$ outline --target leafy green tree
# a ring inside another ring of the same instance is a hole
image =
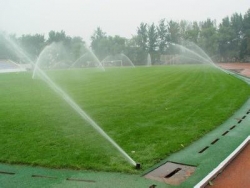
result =
[[[145,51],[146,50],[144,50],[140,47],[139,46],[137,43],[137,36],[133,36],[132,38],[126,41],[126,46],[124,50],[125,54],[127,54],[127,55],[135,65],[145,65],[146,59],[146,55],[147,55]]]
[[[231,16],[231,25],[233,29],[235,37],[238,39],[236,40],[240,40],[242,37],[243,22],[243,18],[241,14],[235,13]]]
[[[217,33],[216,22],[211,20],[212,19],[207,19],[207,20],[200,23],[200,28],[201,28],[199,41],[198,42],[199,46],[210,56],[214,56],[218,54],[218,37]]]
[[[105,50],[109,53],[106,55],[114,55],[119,54],[124,52],[125,47],[126,43],[126,39],[117,35],[113,37],[109,36],[107,42],[107,46],[106,46],[108,50]]]
[[[243,34],[243,38],[242,43],[240,49],[240,57],[243,59],[247,59],[245,60],[250,61],[250,9],[245,13],[243,21],[243,26],[242,30]]]
[[[107,56],[110,55],[115,55],[124,52],[126,45],[126,39],[117,35],[113,37],[112,36],[108,36],[98,27],[96,31],[94,33],[91,38],[92,42],[91,41],[91,46],[95,53],[101,61],[102,60]]]
[[[180,43],[180,30],[179,23],[172,20],[171,19],[168,23],[168,34],[169,32],[168,42],[169,44],[167,50],[167,54],[173,55],[178,53],[178,51],[173,45],[173,44],[177,44]]]
[[[137,29],[137,34],[135,37],[134,35],[132,39],[129,43],[129,45],[128,47],[131,53],[131,50],[134,50],[133,55],[134,59],[134,63],[138,65],[145,65],[146,59],[147,59],[148,49],[148,25],[145,23],[141,23],[139,27]],[[134,55],[134,53],[135,52],[138,54]],[[130,44],[133,44],[131,47]],[[128,56],[130,57],[129,53]]]
[[[71,41],[70,47],[71,49],[71,57],[72,61],[74,61],[79,58],[84,54],[87,52],[85,45],[85,43],[81,37],[73,37]]]
[[[185,38],[184,39],[195,43],[197,44],[199,39],[200,29],[200,28],[197,22],[193,22],[188,28],[186,31],[185,36]]]
[[[105,31],[104,33],[100,27],[96,27],[98,28],[96,29],[91,37],[92,42],[93,41],[98,40],[104,38],[106,38],[107,37]]]
[[[154,52],[156,51],[157,47],[158,37],[157,30],[154,24],[154,22],[152,25],[148,26],[148,51],[149,53]]]
[[[48,44],[50,44],[54,42],[63,42],[66,46],[70,45],[71,39],[71,37],[67,36],[63,30],[59,32],[51,31],[50,31],[48,35],[49,35],[49,37],[47,41],[45,42]]]
[[[148,26],[148,52],[151,56],[152,63],[155,63],[157,56],[156,51],[157,53],[158,47],[158,36],[157,29],[154,24],[153,22],[152,24]]]
[[[233,34],[232,40],[231,43],[231,51],[233,55],[235,60],[238,61],[240,58],[240,47],[242,42],[243,34],[243,18],[241,14],[236,13],[231,16],[231,26]]]
[[[223,19],[221,24],[219,25],[218,36],[218,45],[220,56],[222,61],[229,61],[231,60],[233,55],[232,54],[232,41],[234,40],[234,36],[233,29],[232,29],[229,17],[227,17]]]
[[[36,59],[44,47],[45,45],[45,39],[44,35],[36,34],[34,35],[22,35],[19,39],[21,45],[24,49],[33,59],[34,60]]]
[[[145,23],[141,23],[139,27],[137,29],[137,45],[141,48],[146,51],[148,48],[148,31],[147,24]]]
[[[189,38],[189,32],[187,31],[191,30],[191,23],[185,20],[181,20],[179,24],[179,26],[180,38],[184,40],[188,40]]]
[[[169,42],[173,43],[177,43],[177,45],[180,41],[180,28],[179,23],[172,20],[171,19],[168,23],[169,40]]]
[[[108,49],[107,45],[108,41],[108,38],[105,32],[104,33],[100,27],[98,27],[94,32],[92,36],[91,37],[91,47],[93,50],[95,54],[100,60],[104,59],[107,55],[109,50]]]
[[[158,43],[159,51],[160,54],[165,54],[167,46],[168,38],[169,33],[168,32],[167,26],[165,22],[165,19],[163,19],[159,21],[159,26],[158,24],[157,30],[159,41]]]

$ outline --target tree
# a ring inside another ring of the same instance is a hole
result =
[[[245,60],[250,61],[250,9],[245,13],[243,21],[243,29],[242,27],[243,36],[242,43],[240,49],[240,57],[243,59],[247,59]]]
[[[225,17],[222,21],[223,22],[219,25],[218,36],[218,47],[220,55],[222,59],[220,60],[225,61],[230,61],[233,57],[235,55],[232,55],[232,42],[234,37],[233,32],[230,21],[229,17]]]
[[[145,50],[144,50],[140,47],[138,46],[137,41],[138,43],[137,39],[138,40],[137,36],[138,35],[134,36],[130,39],[126,41],[126,46],[124,50],[124,51],[131,60],[135,65],[145,65],[146,59],[146,55]]]
[[[123,52],[125,48],[126,40],[126,39],[117,35],[114,37],[109,37],[109,47],[110,45],[109,50],[110,48],[109,52],[111,55],[115,55]]]
[[[171,19],[168,23],[168,30],[169,34],[168,41],[169,44],[167,49],[167,53],[173,55],[178,53],[178,50],[172,45],[177,44],[180,42],[180,32],[179,23],[172,20]]]
[[[243,35],[242,31],[243,27],[243,18],[241,14],[235,13],[231,16],[231,25],[234,32],[234,34],[237,39],[238,40],[240,40],[243,36],[241,35]]]
[[[113,37],[111,36],[107,36],[98,26],[97,30],[94,31],[94,33],[91,38],[92,42],[91,41],[91,46],[97,56],[100,60],[104,59],[106,56],[111,55],[116,55],[121,53],[125,50],[126,46],[126,39],[117,35]]]
[[[207,19],[207,20],[200,23],[200,28],[201,28],[199,41],[198,42],[199,46],[210,56],[214,56],[217,55],[218,47],[218,39],[216,26],[216,22],[211,20],[212,19]]]
[[[44,47],[45,45],[45,40],[44,35],[36,34],[34,35],[22,35],[22,37],[17,40],[19,40],[21,45],[24,49],[32,58],[34,60],[36,59]]]
[[[146,51],[148,47],[148,37],[147,24],[143,23],[141,23],[139,27],[137,29],[137,45],[141,48]]]
[[[104,33],[100,27],[96,27],[98,28],[96,29],[91,37],[91,47],[95,53],[95,54],[99,59],[103,59],[107,56],[108,52],[107,53],[108,49],[107,46],[108,40],[108,36],[107,38],[105,31]]]
[[[178,22],[176,22],[172,20],[171,19],[168,23],[169,40],[169,42],[174,43],[179,43],[180,39],[180,28]]]
[[[50,44],[54,42],[63,42],[66,46],[70,44],[71,40],[71,37],[67,36],[63,30],[60,32],[50,31],[49,33],[49,37],[47,41],[45,42],[48,44]]]
[[[158,47],[158,37],[157,30],[153,22],[152,24],[148,26],[148,52],[151,56],[152,63],[154,63],[156,59],[156,51]]]
[[[85,43],[81,37],[73,37],[71,41],[70,47],[71,51],[71,57],[72,61],[74,61],[79,58],[84,54],[87,52],[85,45]]]
[[[185,40],[187,40],[193,42],[197,44],[199,39],[200,30],[199,26],[197,22],[193,22],[187,30],[185,34]]]
[[[184,40],[188,40],[189,36],[188,33],[189,35],[188,31],[191,30],[191,23],[185,20],[181,20],[179,24],[179,26],[180,38]]]
[[[133,46],[128,48],[135,50],[138,53],[132,57],[136,58],[135,59],[135,63],[141,65],[145,64],[147,58],[148,50],[148,25],[145,23],[141,23],[139,27],[137,27],[137,35],[135,36],[133,36],[132,40]]]
[[[157,30],[159,41],[158,45],[159,49],[159,53],[161,54],[165,54],[167,45],[168,37],[169,34],[167,29],[167,25],[165,23],[165,19],[161,19],[163,20],[160,20],[159,25],[158,24]]]

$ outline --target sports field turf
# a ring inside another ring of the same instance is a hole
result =
[[[58,71],[48,72],[52,79],[78,103],[134,160],[141,163],[145,170],[174,152],[181,149],[222,123],[249,98],[250,90],[246,83],[230,75],[209,66],[201,65],[183,65],[179,66],[120,68],[110,68],[104,72],[93,69]],[[82,120],[76,113],[41,80],[31,80],[31,73],[13,73],[9,74],[0,74],[0,129],[0,162],[19,163],[61,168],[88,169],[111,171],[121,171],[137,173],[129,163],[87,123]]]

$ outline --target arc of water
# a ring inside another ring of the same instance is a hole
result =
[[[106,61],[107,61],[108,58],[110,58],[109,54],[108,56],[104,58],[101,62]]]
[[[125,54],[121,53],[120,55],[128,60],[129,62],[132,66],[132,67],[136,67],[135,66],[133,63]]]
[[[49,86],[53,91],[54,91],[67,102],[67,104],[85,120],[90,123],[91,126],[114,146],[125,158],[128,162],[134,166],[137,166],[137,164],[121,147],[105,133],[102,128],[98,126],[96,122],[91,119],[89,115],[82,110],[72,99],[49,78],[45,72],[41,70],[38,66],[36,66],[36,70],[37,72],[41,77]],[[8,38],[4,36],[6,39],[16,51],[24,57],[33,65],[34,65],[34,62],[30,59],[28,55],[23,52],[13,41]]]
[[[148,52],[147,59],[147,66],[151,66],[152,64],[151,60],[151,56]]]
[[[73,63],[70,67],[69,65],[69,69],[73,67],[78,61],[86,55],[88,54],[86,53],[81,56],[75,61]]]
[[[104,63],[107,62],[108,58],[110,58],[110,56],[108,56],[104,58],[101,62],[104,67]]]
[[[99,67],[104,71],[105,71],[105,69],[100,61],[92,51],[93,50],[91,50],[87,48],[90,53],[98,63]]]
[[[216,66],[212,60],[210,60],[212,59],[208,57],[208,59],[207,59],[200,55],[189,49],[184,46],[177,44],[173,44],[172,42],[173,45],[179,47],[180,49],[184,49],[190,53],[200,58],[206,62],[210,64],[216,68],[226,73],[228,73],[228,72],[220,67]]]
[[[76,104],[73,100],[48,77],[47,74],[38,67],[37,70],[38,72],[50,87],[53,90],[68,103],[73,110],[77,113],[85,120],[98,132],[114,146],[132,165],[136,166],[136,162],[119,146],[116,142],[109,137],[93,119]]]
[[[206,57],[209,61],[213,62],[213,60],[207,55],[208,54],[204,52],[204,50],[199,47],[199,46],[192,42],[187,42],[190,44],[194,47],[195,47],[195,49],[205,56],[205,59]]]
[[[35,64],[31,59],[30,60],[26,54],[27,59],[29,59],[29,62],[33,65],[34,69],[33,70],[32,79],[34,79],[38,71],[39,65],[39,61],[38,63],[39,56],[37,59]],[[46,46],[39,55],[40,57],[44,55],[45,52],[46,54],[46,48],[47,50],[48,46]]]
[[[202,63],[204,63],[204,61],[193,58],[184,56],[185,55],[180,55],[180,57],[185,57],[183,58],[195,61]]]

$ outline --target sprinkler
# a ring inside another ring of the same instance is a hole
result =
[[[136,164],[135,168],[139,170],[140,168],[141,170],[141,164],[140,163],[136,163]]]

